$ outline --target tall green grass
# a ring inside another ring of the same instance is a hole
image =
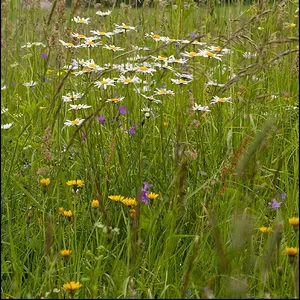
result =
[[[286,248],[298,247],[298,229],[289,224],[289,218],[298,217],[298,161],[298,95],[298,15],[296,2],[259,3],[248,6],[240,2],[229,5],[211,2],[199,5],[188,1],[155,1],[154,7],[128,8],[114,8],[111,15],[104,17],[96,16],[96,9],[85,9],[74,1],[73,7],[65,9],[63,1],[56,1],[52,12],[34,7],[23,9],[18,2],[6,0],[2,8],[1,87],[6,86],[1,92],[3,114],[1,124],[14,123],[10,129],[1,129],[2,174],[1,179],[2,241],[1,264],[1,297],[6,298],[261,298],[299,298],[298,257],[285,255]],[[222,56],[222,61],[203,57],[189,58],[186,65],[173,67],[179,72],[188,71],[194,78],[186,87],[172,84],[170,78],[177,78],[171,71],[158,68],[154,75],[129,73],[147,81],[148,91],[141,93],[149,95],[166,84],[166,88],[176,95],[159,97],[161,104],[152,103],[134,91],[133,84],[97,89],[92,83],[98,79],[119,77],[119,71],[110,68],[101,74],[75,76],[72,71],[63,69],[75,59],[93,59],[97,65],[125,63],[137,54],[145,57],[146,62],[152,61],[151,56],[179,56],[183,51],[197,51],[198,45],[155,42],[144,34],[151,32],[174,39],[197,39],[206,44],[230,49],[230,53]],[[76,50],[66,49],[58,41],[72,42],[74,32],[91,36],[90,30],[112,31],[115,23],[135,26],[137,30],[116,35],[102,42],[125,48],[123,52],[112,53],[102,47]],[[61,97],[72,91],[82,92],[85,96],[75,102],[92,106],[87,110],[72,111]],[[109,200],[110,194],[134,198],[138,201],[133,218],[124,203]],[[148,190],[160,195],[148,204],[142,203],[142,189],[144,180],[154,185]],[[127,111],[117,122],[118,108],[114,103],[105,103],[105,99],[114,97],[115,93],[126,98],[117,105],[126,105]],[[84,180],[84,187],[76,194],[65,182],[76,179]],[[81,282],[82,287],[72,293],[62,287],[69,281]],[[231,97],[232,103],[209,104],[213,96]],[[63,122],[77,118],[86,119],[82,126],[66,127]],[[77,24],[71,20],[75,16],[91,17],[91,24]],[[210,112],[191,111],[193,103],[209,106]],[[43,42],[47,47],[21,48],[28,42]],[[268,203],[275,198],[282,203],[278,210],[273,210]],[[52,183],[44,190],[40,183],[41,178],[49,178]],[[209,79],[226,85],[222,87],[206,86]],[[71,218],[60,215],[59,208],[73,212]],[[70,257],[64,259],[60,253],[62,249],[72,250]],[[22,84],[31,80],[39,82],[33,89]],[[149,47],[149,50],[132,52],[132,46]],[[147,107],[152,109],[147,119],[140,110]],[[99,208],[91,208],[91,200],[99,200]],[[95,118],[102,115],[106,116],[104,126]],[[271,227],[271,232],[261,233],[259,227]],[[126,133],[135,123],[136,127],[134,135]],[[246,52],[257,55],[247,59],[242,55]],[[48,54],[46,59],[41,57],[42,52]],[[286,193],[286,198],[281,200],[282,193]]]

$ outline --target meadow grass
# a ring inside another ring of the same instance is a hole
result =
[[[2,224],[1,237],[1,297],[9,299],[26,298],[246,298],[299,298],[298,253],[298,190],[298,137],[298,5],[296,1],[267,2],[261,1],[250,6],[238,1],[230,5],[211,2],[198,5],[191,1],[154,1],[154,7],[131,8],[127,6],[113,7],[111,14],[104,16],[96,15],[97,9],[80,7],[80,1],[74,1],[73,7],[65,9],[64,1],[56,0],[52,11],[42,10],[36,5],[24,10],[19,2],[6,0],[2,2],[1,67],[1,198]],[[85,43],[86,39],[73,37],[72,33],[95,37],[89,30],[113,32],[112,37],[99,37],[91,42],[102,42],[96,47],[74,47]],[[120,75],[139,78],[139,82],[126,84],[120,81]],[[111,78],[113,86],[98,87],[94,84]],[[134,30],[115,31],[122,23],[133,26]],[[141,66],[155,69],[151,75],[136,70]],[[91,18],[88,24],[76,23],[73,17]],[[116,52],[103,48],[105,44],[124,48]],[[172,56],[187,60],[182,64],[170,60]],[[78,100],[67,97],[69,93],[80,93]],[[71,105],[83,104],[91,107],[72,109]],[[166,89],[171,94],[156,94],[157,89]],[[119,196],[118,202],[110,199],[112,195]],[[171,79],[182,80],[180,85],[175,84]],[[38,84],[23,85],[32,81]],[[186,51],[191,57],[182,56]]]

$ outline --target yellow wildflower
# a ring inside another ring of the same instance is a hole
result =
[[[153,200],[157,198],[159,195],[160,194],[156,194],[152,192],[150,193],[149,193],[146,195],[149,200]]]
[[[69,257],[72,252],[72,250],[68,250],[64,249],[65,250],[61,250],[60,253],[63,257]]]
[[[295,23],[291,23],[290,26],[290,27],[294,28],[292,27],[296,27],[296,24]]]
[[[72,215],[73,215],[71,210],[67,211],[63,211],[64,216],[68,217],[72,217]]]
[[[261,227],[260,226],[259,231],[264,233],[269,232],[270,232],[271,228],[272,227]]]
[[[108,196],[108,198],[114,201],[121,201],[125,198],[123,196],[119,195],[110,195],[112,196]]]
[[[80,282],[76,282],[76,283],[73,281],[63,284],[63,288],[66,290],[71,291],[69,292],[73,292],[75,291],[81,287],[82,287],[82,283],[81,285]]]
[[[286,248],[284,253],[288,256],[296,256],[296,255],[298,252],[298,248],[293,248],[295,247],[288,248],[288,247]]]
[[[48,178],[44,178],[40,180],[40,183],[43,187],[47,187],[50,183],[50,179]]]
[[[64,214],[64,209],[65,208],[61,207],[59,209],[59,214],[62,215]]]
[[[92,200],[91,203],[92,208],[98,208],[99,206],[99,201],[97,200]]]
[[[67,181],[66,184],[69,186],[77,187],[79,188],[83,187],[84,183],[84,181],[82,180],[69,180],[71,181]]]
[[[122,203],[127,206],[131,206],[130,207],[138,205],[138,203],[135,198],[130,198],[126,197],[125,199],[121,200]]]

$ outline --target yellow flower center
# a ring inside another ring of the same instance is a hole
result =
[[[162,95],[166,94],[167,93],[166,90],[161,90],[160,93]]]
[[[105,35],[107,33],[105,32],[99,32],[100,35]]]
[[[66,44],[70,47],[74,47],[74,45],[75,44],[71,43]]]
[[[91,45],[96,44],[92,41],[89,41],[88,44]]]
[[[72,99],[76,99],[76,97],[77,96],[73,95],[69,97]]]
[[[77,125],[79,122],[79,120],[75,119],[77,120],[73,120],[71,123],[74,125]]]
[[[180,80],[179,78],[178,83],[182,84],[186,82],[185,80],[181,79]]]
[[[142,71],[147,71],[149,68],[143,66],[138,69]]]
[[[118,98],[114,98],[110,99],[111,101],[116,102],[118,101]]]
[[[81,19],[77,22],[82,23],[85,21],[82,19]]]
[[[190,52],[188,55],[188,56],[193,57],[198,54],[195,52]]]
[[[160,38],[160,36],[156,34],[155,34],[151,37],[158,39]]]
[[[162,61],[166,60],[166,58],[161,56],[159,56],[158,59]]]
[[[118,49],[114,46],[109,46],[111,50],[115,50]]]
[[[211,52],[206,52],[206,55],[209,57],[213,57],[215,55]]]
[[[133,81],[130,79],[125,79],[124,82],[129,83]]]
[[[104,84],[102,85],[108,84],[108,81],[103,80],[102,82],[101,80],[101,84]]]
[[[80,38],[85,39],[87,37],[84,35],[80,34],[79,33],[77,37]]]
[[[214,47],[214,50],[217,51],[221,51],[221,48],[219,47]]]
[[[82,72],[87,73],[91,72],[92,71],[88,68],[84,68],[82,71]]]
[[[221,102],[225,102],[225,98],[219,98],[218,101]]]
[[[130,28],[131,27],[127,25],[123,25],[123,28],[126,29]]]
[[[89,64],[89,67],[93,69],[97,68],[96,67],[96,65],[94,64]]]
[[[292,27],[296,27],[296,24],[295,23],[291,23],[290,26]]]

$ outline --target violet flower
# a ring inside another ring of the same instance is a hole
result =
[[[127,131],[132,135],[134,135],[136,127],[136,124],[135,124]]]
[[[47,53],[43,53],[42,52],[41,57],[44,59],[48,58],[48,54]]]
[[[121,115],[125,115],[126,113],[126,105],[122,106],[118,106],[119,114]]]
[[[105,118],[104,115],[101,116],[96,118],[97,122],[98,120],[103,126],[105,122]]]
[[[273,210],[278,210],[282,202],[279,202],[275,199],[273,199],[272,202],[268,202],[268,203],[271,207]]]

